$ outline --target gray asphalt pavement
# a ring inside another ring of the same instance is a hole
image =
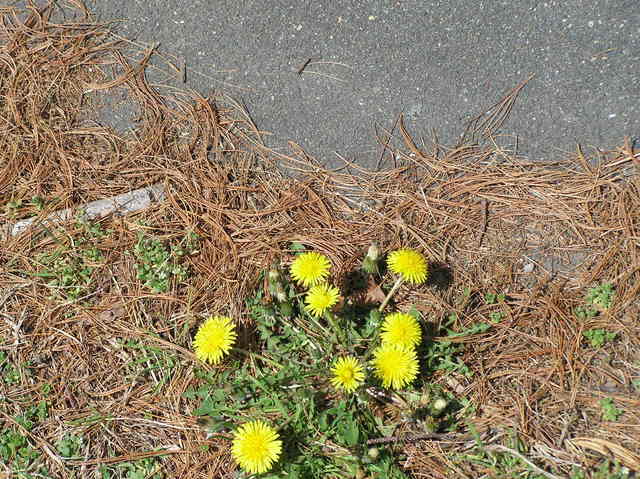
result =
[[[185,60],[187,67],[187,86],[206,94],[220,89],[244,103],[259,127],[274,133],[269,142],[276,147],[286,147],[287,140],[294,140],[328,164],[337,165],[335,152],[370,166],[377,161],[375,127],[390,129],[399,113],[404,113],[408,129],[414,136],[430,138],[433,129],[443,145],[456,143],[467,119],[480,113],[533,72],[535,76],[523,91],[502,133],[519,137],[520,152],[534,159],[556,159],[579,143],[586,147],[613,147],[622,143],[624,135],[640,138],[640,0],[495,1],[267,1],[99,0],[92,5],[100,20],[123,19],[115,29],[121,34],[146,44],[161,42],[160,50]],[[297,71],[311,58],[301,75]]]

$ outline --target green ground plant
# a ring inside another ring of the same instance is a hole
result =
[[[584,338],[589,341],[591,347],[595,348],[599,348],[603,346],[607,343],[613,341],[616,337],[616,333],[607,331],[604,329],[591,329],[583,332]]]
[[[615,289],[611,283],[603,283],[595,287],[589,289],[585,298],[585,305],[575,308],[574,313],[578,318],[583,320],[595,317],[602,311],[608,310],[612,305],[615,298]]]
[[[592,288],[590,288],[586,297],[586,302],[590,304],[606,310],[610,308],[613,302],[615,295],[615,291],[611,283],[604,283]]]
[[[500,446],[486,446],[475,432],[474,427],[469,428],[475,436],[476,446],[472,453],[459,456],[460,461],[470,462],[481,467],[487,476],[492,478],[501,479],[523,478],[526,479],[542,479],[548,476],[543,475],[540,470],[524,459],[528,451],[526,444],[514,431],[510,430],[504,447]]]
[[[27,433],[33,430],[37,425],[48,417],[49,405],[44,399],[33,403],[26,403],[21,414],[16,415],[13,419],[20,427],[14,425],[6,427],[0,432],[0,458],[4,465],[8,467],[14,477],[18,479],[32,479],[38,477],[50,477],[48,469],[45,465],[40,449],[35,446]]]
[[[136,262],[137,277],[147,287],[157,293],[164,293],[168,291],[172,281],[179,282],[185,281],[189,275],[188,267],[183,264],[184,257],[194,254],[199,248],[199,237],[191,231],[176,245],[168,246],[158,239],[139,233],[133,252]]]
[[[52,252],[42,253],[37,256],[36,262],[38,269],[34,276],[42,278],[46,281],[46,285],[52,292],[52,298],[75,302],[87,297],[93,291],[95,273],[102,265],[104,258],[99,246],[101,240],[108,236],[109,232],[103,230],[100,224],[88,221],[80,215],[75,222],[80,231],[77,237],[64,240],[62,235],[57,241],[60,245]]]
[[[201,404],[194,412],[211,435],[220,434],[226,436],[247,418],[278,422],[278,435],[286,439],[273,472],[262,476],[266,478],[357,477],[373,476],[395,478],[407,477],[397,465],[395,444],[416,433],[452,431],[458,427],[457,415],[466,405],[427,380],[430,371],[450,367],[442,363],[448,358],[454,371],[468,372],[463,363],[453,359],[458,350],[451,344],[430,341],[416,350],[426,367],[403,387],[381,387],[379,379],[364,374],[352,390],[339,387],[347,383],[335,379],[336,358],[352,357],[362,364],[369,364],[374,359],[387,318],[377,305],[356,302],[355,297],[344,297],[339,310],[327,306],[320,314],[314,314],[312,295],[314,286],[306,293],[275,266],[266,274],[271,298],[261,289],[246,301],[246,310],[255,324],[255,340],[233,348],[229,367],[219,372],[196,371],[202,385],[186,392],[185,397],[198,400]],[[412,310],[402,318],[408,324],[422,324],[419,312]],[[399,281],[389,283],[392,294]]]
[[[170,380],[172,375],[180,363],[176,355],[156,346],[137,339],[129,339],[119,341],[122,348],[133,357],[125,366],[128,373],[134,379],[138,377],[143,377],[150,378],[155,383],[154,392],[158,391]]]
[[[55,445],[58,452],[61,456],[67,459],[76,457],[79,453],[83,444],[83,440],[81,436],[77,436],[72,434],[66,434],[63,438],[57,441]]]
[[[617,408],[612,398],[605,398],[598,401],[602,411],[602,416],[604,420],[611,421],[617,421],[624,412],[622,409]]]
[[[59,201],[59,198],[52,198],[48,201],[45,201],[41,196],[35,195],[30,200],[20,199],[13,199],[4,204],[4,211],[8,218],[12,219],[16,219],[18,216],[23,217],[36,212],[43,211],[48,202],[49,204]]]
[[[160,458],[156,457],[150,457],[134,461],[129,461],[123,462],[113,465],[103,465],[98,468],[99,479],[165,479],[166,475],[162,470]]]
[[[485,333],[502,320],[504,315],[503,311],[491,311],[489,315],[490,321],[471,324],[466,327],[462,327],[457,313],[450,313],[442,324],[440,330],[436,334],[440,338],[436,341],[425,342],[423,358],[427,371],[433,371],[443,370],[458,373],[470,378],[474,374],[460,357],[464,350],[463,345],[452,341],[447,341],[447,338],[455,339]],[[505,298],[503,294],[487,294],[484,298],[488,305],[503,303]]]
[[[21,433],[12,429],[4,429],[0,434],[0,457],[5,465],[9,467],[15,477],[19,479],[30,479],[36,477],[49,477],[49,473],[46,467],[42,463],[40,450],[34,447],[28,437]]]
[[[25,362],[16,364],[10,361],[6,352],[0,350],[0,380],[9,386],[19,384],[24,377],[28,377],[31,373],[30,362]]]
[[[569,477],[571,479],[627,479],[631,478],[631,471],[627,468],[614,461],[606,460],[595,470],[589,474],[581,469],[574,468]]]

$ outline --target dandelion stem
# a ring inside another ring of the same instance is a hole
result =
[[[330,311],[326,311],[325,316],[330,326],[337,341],[344,346],[346,346],[346,342],[344,337],[343,332],[339,327],[337,323],[334,315]]]
[[[403,277],[399,277],[396,281],[392,288],[389,292],[380,306],[378,310],[380,312],[382,312],[387,305],[393,295],[398,289],[401,285],[403,281]]]

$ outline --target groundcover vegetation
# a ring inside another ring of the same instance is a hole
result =
[[[381,141],[379,172],[348,164],[338,171],[328,171],[293,144],[290,156],[265,148],[260,133],[240,107],[222,94],[206,97],[151,87],[144,76],[154,49],[140,49],[92,21],[77,1],[66,12],[66,20],[53,20],[54,6],[20,12],[10,7],[1,8],[0,97],[0,223],[3,228],[0,255],[0,472],[9,477],[195,478],[200,477],[419,477],[626,478],[640,471],[640,336],[638,294],[640,288],[638,154],[628,139],[616,151],[577,152],[554,163],[528,162],[500,146],[495,134],[520,89],[516,88],[468,131],[467,141],[453,148],[413,139],[399,121],[399,138]],[[161,185],[165,195],[139,211],[94,216],[86,213],[87,204],[151,185]],[[137,109],[130,132],[122,133],[104,125],[102,100],[114,89],[124,90]],[[159,57],[167,72],[182,75],[172,58]],[[32,226],[14,233],[13,224],[34,217]],[[74,214],[58,222],[51,214],[69,208]]]

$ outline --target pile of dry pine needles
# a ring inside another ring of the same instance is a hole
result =
[[[258,274],[278,258],[285,258],[293,240],[326,254],[342,273],[356,268],[371,242],[380,242],[384,251],[406,245],[424,251],[433,262],[434,282],[417,290],[401,290],[396,299],[400,307],[414,305],[436,325],[455,312],[461,328],[488,319],[487,309],[480,301],[461,301],[462,291],[506,293],[505,319],[486,333],[460,338],[472,378],[442,371],[431,379],[478,406],[472,423],[489,438],[486,445],[500,447],[505,431],[514,430],[527,446],[526,458],[553,477],[569,473],[573,464],[589,469],[607,457],[640,471],[640,400],[630,384],[640,376],[640,330],[638,296],[640,289],[640,158],[628,141],[615,152],[578,153],[554,164],[524,161],[490,141],[451,148],[417,145],[402,128],[406,148],[385,147],[386,169],[371,172],[349,163],[339,171],[328,171],[298,149],[288,157],[265,148],[259,132],[240,108],[223,95],[207,98],[186,92],[179,98],[163,96],[144,79],[151,49],[136,60],[123,52],[124,43],[88,17],[67,23],[54,23],[51,6],[21,14],[9,7],[0,8],[0,199],[2,224],[106,198],[158,182],[164,185],[168,198],[154,207],[122,217],[108,215],[99,222],[111,232],[98,247],[105,259],[92,272],[93,290],[82,304],[55,300],[39,272],[38,255],[72,244],[80,228],[72,222],[54,227],[34,227],[16,237],[3,237],[0,253],[0,347],[15,364],[30,364],[30,372],[14,384],[0,383],[0,425],[13,428],[24,402],[43,399],[42,384],[51,384],[49,417],[28,434],[56,477],[89,476],[101,465],[163,454],[162,468],[168,477],[221,477],[233,468],[225,442],[207,438],[191,413],[196,405],[182,394],[198,383],[190,338],[202,314],[221,312],[245,321],[244,300],[258,288]],[[187,285],[174,285],[166,294],[153,294],[137,280],[131,250],[140,232],[168,241],[193,231],[202,239],[200,253],[188,259],[192,274]],[[478,477],[487,472],[477,465],[452,460],[461,445],[423,440],[405,447],[405,469],[415,477]],[[120,135],[95,121],[94,94],[116,88],[126,88],[140,109],[134,135]],[[161,371],[133,379],[125,369],[131,359],[119,340],[145,341],[180,358],[169,376]],[[589,286],[611,282],[617,291],[613,307],[586,322],[575,317]],[[83,436],[82,460],[63,460],[52,445],[68,432]],[[587,347],[581,332],[599,326],[617,333],[617,339],[600,350]],[[610,396],[625,412],[617,422],[603,420],[598,400]],[[42,198],[44,210],[29,200]]]

